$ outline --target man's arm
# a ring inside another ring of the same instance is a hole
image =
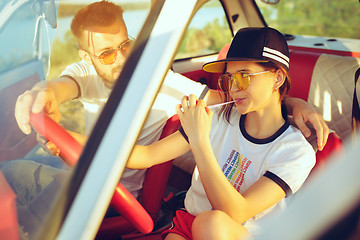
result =
[[[305,101],[301,99],[289,97],[285,99],[285,104],[287,108],[288,113],[293,115],[295,123],[301,131],[305,137],[310,137],[311,133],[310,129],[306,125],[307,122],[310,122],[313,126],[316,132],[317,140],[317,145],[319,150],[322,150],[326,144],[329,133],[329,129],[326,123],[323,118],[310,104]],[[223,102],[223,96],[221,92],[214,90],[209,90],[204,98],[207,104],[207,105],[211,105]]]
[[[209,89],[206,94],[204,98],[202,99],[206,102],[207,106],[208,106],[224,102],[224,96],[222,92],[217,90]]]
[[[306,125],[307,122],[310,122],[313,126],[316,132],[317,138],[317,145],[320,152],[324,147],[327,141],[329,133],[329,129],[321,114],[318,113],[310,104],[303,100],[298,98],[292,98],[288,97],[290,98],[286,98],[285,103],[289,114],[292,114],[296,125],[301,131],[305,137],[310,137],[311,133],[310,129]]]
[[[61,116],[59,109],[59,104],[68,101],[77,97],[79,93],[79,90],[77,84],[71,78],[63,76],[53,81],[43,81],[36,84],[32,89],[25,92],[21,95],[18,98],[15,105],[15,117],[19,127],[25,134],[30,134],[31,130],[29,122],[31,112],[36,113],[43,111],[51,118],[58,122],[60,120]]]

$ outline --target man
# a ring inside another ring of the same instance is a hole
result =
[[[130,51],[133,40],[128,34],[126,26],[122,16],[122,8],[108,1],[101,1],[89,5],[80,10],[75,16],[71,25],[72,32],[76,38],[79,46],[79,54],[83,61],[68,66],[57,80],[51,81],[44,81],[35,85],[32,89],[19,96],[15,109],[15,116],[21,130],[28,135],[32,131],[29,122],[30,111],[35,113],[43,111],[56,121],[60,120],[59,104],[78,98],[83,103],[86,116],[86,135],[71,133],[80,143],[85,144],[88,136],[122,69],[127,56]],[[192,94],[199,96],[204,95],[208,104],[212,104],[220,101],[218,93],[213,91],[208,91],[207,87],[169,71],[162,88],[151,110],[136,144],[146,145],[158,140],[166,120],[175,113],[175,105],[180,102],[182,96]],[[320,149],[325,145],[328,132],[327,126],[320,116],[304,101],[297,99],[288,99],[289,108],[293,112],[295,121],[303,132],[308,130],[303,121],[309,121],[314,125],[318,136],[318,145]],[[136,198],[141,190],[144,177],[144,170],[132,170],[126,169],[120,181]],[[60,152],[53,143],[47,141],[46,148],[57,156]],[[168,87],[182,93],[169,92]]]

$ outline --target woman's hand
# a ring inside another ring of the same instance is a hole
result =
[[[176,106],[176,111],[178,115],[181,122],[183,128],[189,139],[189,144],[196,144],[201,143],[204,138],[208,138],[211,128],[211,124],[213,113],[206,105],[205,101],[196,99],[198,98],[194,94],[189,96],[184,96],[180,104]]]

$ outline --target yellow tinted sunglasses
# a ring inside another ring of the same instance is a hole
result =
[[[229,92],[231,89],[232,83],[234,82],[238,89],[241,90],[245,90],[249,87],[250,83],[250,76],[257,75],[269,72],[271,71],[265,71],[256,73],[252,73],[250,74],[245,71],[240,71],[233,74],[227,73],[226,73],[220,76],[218,80],[218,85],[221,91],[225,92]]]

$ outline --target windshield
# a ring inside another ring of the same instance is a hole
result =
[[[48,46],[46,35],[41,35],[40,37],[43,44],[35,41],[37,32],[35,31],[36,27],[41,28],[46,26],[36,26],[38,22],[38,14],[30,3],[25,3],[24,5],[20,6],[14,14],[9,15],[12,11],[11,5],[9,0],[1,3],[0,8],[2,17],[2,21],[0,21],[0,42],[1,46],[0,51],[0,72],[4,72],[7,70],[43,56],[45,58],[49,55]],[[49,31],[49,39],[52,39],[52,35]]]
[[[360,22],[360,16],[358,12],[359,1],[318,0],[309,0],[305,1],[289,0],[280,0],[278,4],[273,5],[264,3],[260,0],[256,0],[257,5],[258,5],[263,16],[268,25],[277,29],[282,32],[287,34],[335,37],[343,38],[360,39],[360,24],[354,24]]]
[[[0,197],[1,205],[0,238],[5,234],[11,239],[35,239],[39,229],[45,224],[48,214],[63,184],[67,182],[73,171],[74,164],[66,162],[64,152],[57,156],[44,150],[40,144],[47,144],[47,140],[38,136],[33,129],[30,134],[20,130],[14,115],[15,104],[20,96],[37,84],[56,81],[60,76],[74,74],[85,66],[90,67],[84,71],[94,71],[91,67],[92,62],[84,63],[79,53],[80,47],[70,28],[74,15],[93,1],[56,1],[56,5],[52,6],[55,1],[34,0],[34,1],[7,0],[0,2],[0,56],[0,99],[1,103],[0,128],[2,137],[0,141]],[[88,85],[73,85],[88,95],[74,100],[70,100],[60,106],[61,118],[57,119],[62,127],[71,132],[79,134],[90,134],[99,114],[111,91],[105,87],[101,89],[105,95],[94,97],[94,94],[99,94],[99,89],[87,92]],[[150,10],[150,0],[146,1],[136,2],[111,1],[117,5],[121,5],[129,38],[136,39]],[[49,132],[47,136],[57,139],[61,138],[58,132]],[[82,150],[82,144],[76,154],[78,158]],[[95,69],[101,72],[106,73],[106,69]],[[40,125],[44,122],[40,118]],[[97,98],[91,101],[90,97]],[[119,45],[123,42],[121,38]]]
[[[232,29],[221,1],[214,0],[202,5],[195,0],[184,3],[179,1],[96,1],[9,0],[10,5],[0,4],[4,8],[11,5],[11,11],[1,12],[0,21],[6,20],[6,26],[0,32],[0,38],[6,49],[2,49],[4,61],[12,60],[12,55],[24,54],[0,71],[0,126],[1,130],[0,151],[0,201],[8,204],[4,213],[11,225],[8,232],[14,234],[10,239],[49,239],[53,238],[66,239],[90,238],[104,230],[99,226],[104,217],[116,217],[123,216],[109,202],[119,181],[135,200],[150,199],[147,210],[154,220],[159,215],[172,164],[167,165],[167,171],[158,170],[152,172],[152,177],[148,177],[147,169],[123,169],[134,144],[148,145],[157,141],[162,137],[169,120],[175,115],[175,108],[184,95],[194,94],[200,97],[205,95],[208,89],[203,80],[211,76],[200,68],[206,62],[216,57],[217,53],[230,43]],[[174,183],[170,188],[177,191],[186,189],[190,173],[186,172],[184,178],[177,179],[181,184]],[[158,182],[146,182],[152,188],[161,185],[161,189],[144,190],[143,185],[147,178]],[[180,123],[176,117],[167,135],[177,130]],[[133,225],[122,219],[126,231],[135,230]],[[177,67],[170,68],[175,56],[181,58]],[[167,224],[171,214],[165,215],[161,224]],[[41,111],[60,125],[40,114],[29,114]],[[7,226],[5,222],[0,222],[0,230]],[[158,200],[153,208],[153,197]],[[198,7],[200,14],[194,12]]]

